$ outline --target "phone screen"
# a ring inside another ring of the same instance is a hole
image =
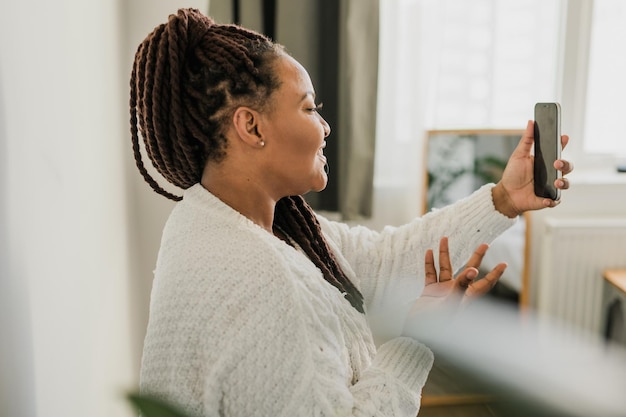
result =
[[[560,107],[559,103],[536,103],[535,109],[534,140],[535,144],[534,167],[534,188],[536,196],[558,200],[560,197],[560,190],[555,187],[554,183],[561,176],[561,172],[554,168],[554,162],[560,158],[561,143],[560,142]]]

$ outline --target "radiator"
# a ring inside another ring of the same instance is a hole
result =
[[[603,330],[603,291],[604,285],[603,270],[615,268],[626,268],[626,218],[546,218],[541,239],[539,277],[533,277],[533,282],[536,287],[537,302],[535,307],[540,316],[547,316],[563,322],[588,334],[600,335]]]

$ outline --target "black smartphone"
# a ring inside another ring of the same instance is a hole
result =
[[[534,110],[534,191],[537,196],[556,200],[560,200],[560,189],[556,188],[554,184],[557,179],[561,177],[561,172],[554,168],[554,162],[561,157],[561,133],[560,129],[561,119],[561,111],[559,103],[536,103]]]

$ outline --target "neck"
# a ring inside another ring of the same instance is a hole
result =
[[[232,174],[233,170],[222,169],[218,166],[208,164],[204,171],[201,181],[201,185],[226,204],[238,212],[269,232],[273,233],[272,227],[273,223],[276,200],[254,181],[252,176],[238,173],[235,175]]]

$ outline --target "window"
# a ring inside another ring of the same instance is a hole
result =
[[[468,2],[463,0],[445,0],[431,3],[427,9],[428,18],[431,62],[428,124],[435,128],[462,127],[495,128],[523,128],[526,120],[531,119],[534,103],[540,101],[555,101],[557,93],[557,76],[559,65],[559,49],[561,13],[562,2],[558,0],[535,0],[515,1],[481,0]]]
[[[586,101],[584,135],[584,152],[600,154],[613,154],[626,156],[626,136],[623,122],[626,118],[626,3],[622,0],[594,0],[591,21],[589,49],[589,63],[586,94]]]

